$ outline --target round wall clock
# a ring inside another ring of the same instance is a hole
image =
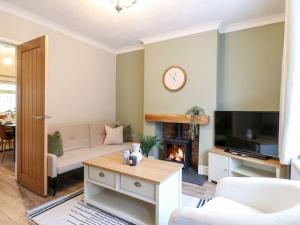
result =
[[[172,92],[178,91],[184,87],[187,78],[186,73],[181,67],[177,66],[172,66],[166,70],[163,76],[163,83],[167,90],[168,89],[170,91],[174,91]]]

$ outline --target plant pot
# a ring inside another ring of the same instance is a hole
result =
[[[159,159],[160,154],[159,150],[157,146],[153,146],[150,151],[148,155],[148,158]]]

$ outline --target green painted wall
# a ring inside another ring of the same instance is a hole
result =
[[[144,113],[180,113],[184,113],[193,105],[201,105],[211,117],[215,109],[224,110],[278,110],[280,89],[282,51],[283,47],[284,23],[273,24],[234,32],[223,34],[213,31],[146,45],[144,50],[117,55],[117,119],[123,121],[131,123],[136,133],[157,134],[161,127],[152,123],[144,123]],[[181,91],[174,93],[167,91],[162,84],[162,77],[164,70],[172,65],[179,65],[185,69],[188,76],[186,86]],[[213,146],[213,119],[209,126],[201,127],[199,165],[207,165],[207,150]]]
[[[218,51],[218,31],[211,31],[174,39],[146,45],[145,50],[144,97],[144,113],[172,113],[185,114],[188,109],[195,105],[203,107],[208,115],[212,118],[214,110],[216,110],[217,65]],[[177,92],[171,92],[166,89],[162,82],[162,77],[165,70],[172,65],[177,65],[183,68],[187,74],[187,81],[185,87],[181,90]],[[201,127],[200,138],[200,145],[199,164],[207,164],[207,150],[213,146],[213,120],[209,125]],[[147,134],[155,134],[156,129],[155,124],[146,122],[144,126],[144,132]]]
[[[136,135],[143,133],[143,125],[144,121],[143,104],[144,99],[143,95],[144,89],[144,50],[141,50],[117,55],[117,63],[116,61],[117,68],[116,72],[117,76],[116,84],[117,88],[117,100],[116,98],[117,120],[118,120],[132,125],[133,133]]]
[[[281,68],[283,49],[284,27],[284,23],[277,23],[275,24],[267,25],[220,35],[220,64],[218,80],[218,110],[279,110],[281,72]]]

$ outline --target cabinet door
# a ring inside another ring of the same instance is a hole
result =
[[[228,165],[229,167],[229,158],[225,156],[209,153],[209,180],[218,182],[221,179],[225,177],[229,176]]]

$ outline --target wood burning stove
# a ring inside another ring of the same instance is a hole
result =
[[[164,145],[165,149],[164,154],[164,158],[165,160],[183,164],[185,169],[190,167],[191,166],[192,156],[192,143],[191,139],[183,138],[182,133],[182,124],[177,123],[176,126],[176,137],[168,138],[164,140]]]

